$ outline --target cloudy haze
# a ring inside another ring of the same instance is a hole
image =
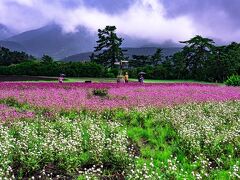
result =
[[[240,41],[240,22],[237,17],[240,17],[240,0],[149,0],[50,0],[0,0],[0,24],[3,24],[17,32],[21,32],[38,28],[51,23],[56,23],[62,27],[63,32],[73,32],[77,31],[77,27],[82,26],[86,27],[92,33],[96,32],[98,28],[102,28],[108,25],[114,25],[118,28],[118,32],[125,35],[146,39],[154,43],[161,43],[165,41],[171,40],[175,42],[188,39],[197,34],[217,39],[224,42],[236,41]]]

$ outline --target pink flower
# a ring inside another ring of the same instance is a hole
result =
[[[0,83],[0,100],[8,97],[12,97],[21,103],[27,103],[36,108],[46,108],[54,112],[58,112],[62,110],[67,111],[74,110],[78,111],[83,108],[97,110],[120,108],[128,109],[142,107],[146,108],[151,107],[160,107],[171,106],[179,104],[195,102],[218,101],[240,100],[240,88],[236,87],[232,87],[191,83],[187,83],[149,84],[130,83],[126,84],[114,83],[93,83],[89,84],[83,83],[66,83],[62,84],[56,83]],[[96,96],[89,96],[88,93],[97,88],[108,88],[108,97],[104,98]]]

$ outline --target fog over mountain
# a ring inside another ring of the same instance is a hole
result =
[[[240,0],[172,0],[86,0],[0,0],[0,23],[12,29],[22,32],[43,27],[53,22],[61,26],[64,32],[76,32],[79,26],[84,27],[90,32],[94,32],[99,28],[103,28],[107,25],[115,25],[118,29],[118,33],[126,35],[135,38],[147,39],[153,43],[162,43],[168,40],[175,42],[188,39],[198,34],[203,36],[216,38],[224,42],[240,41],[240,26],[239,19],[240,13],[239,9],[240,5]]]
[[[7,38],[15,34],[14,33],[14,32],[4,25],[2,24],[0,24],[0,40],[6,39]]]
[[[179,46],[178,42],[189,39],[196,35],[212,38],[219,44],[229,43],[232,41],[240,41],[240,26],[239,19],[240,13],[239,9],[240,5],[240,0],[216,0],[214,1],[206,0],[120,0],[47,0],[0,0],[0,45],[8,47],[14,50],[23,50],[38,57],[44,54],[48,54],[58,59],[75,54],[92,51],[96,41],[97,33],[97,29],[102,29],[107,25],[116,25],[118,35],[124,38],[124,42],[123,47],[172,47]]]
[[[136,48],[130,47],[132,48],[123,48],[124,52],[123,52],[126,58],[127,57],[132,58],[133,55],[140,55],[151,56],[156,52],[157,48],[158,47],[140,47]],[[67,58],[62,59],[62,60],[67,62],[72,61],[70,62],[85,61],[90,61],[90,55],[93,53],[91,52],[87,52],[85,53],[81,53],[66,57]],[[181,50],[181,48],[179,47],[167,47],[161,46],[163,51],[163,55],[164,57],[173,55],[175,53]]]
[[[51,24],[38,29],[33,30],[22,33],[6,39],[6,41],[11,41],[20,44],[25,48],[27,52],[38,57],[40,57],[45,54],[47,54],[53,57],[58,59],[66,56],[81,52],[90,51],[92,50],[95,42],[94,36],[88,33],[85,28],[79,27],[77,32],[73,33],[63,33],[61,27],[55,24]]]
[[[53,23],[38,29],[32,30],[22,33],[16,35],[3,40],[5,41],[0,41],[0,45],[10,48],[12,50],[24,51],[37,57],[40,57],[45,54],[49,55],[57,59],[62,59],[68,56],[81,53],[93,51],[96,45],[97,35],[97,29],[95,33],[90,32],[84,27],[78,27],[77,31],[73,32],[68,32],[70,33],[63,32],[60,26]],[[174,47],[178,45],[170,41],[167,41],[161,44],[153,43],[147,39],[142,39],[134,37],[130,37],[125,35],[118,35],[124,38],[122,47]]]

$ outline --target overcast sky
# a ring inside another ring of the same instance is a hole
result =
[[[96,32],[98,28],[103,28],[107,25],[115,25],[119,33],[131,36],[150,40],[150,41],[159,43],[167,40],[171,40],[175,42],[182,40],[186,40],[198,34],[204,36],[221,40],[225,42],[236,41],[240,41],[240,0],[0,0],[0,23],[5,25],[19,32],[38,28],[51,23],[60,24],[64,32],[75,32],[78,26],[83,26],[89,29],[90,32]]]

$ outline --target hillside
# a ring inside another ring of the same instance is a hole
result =
[[[11,41],[19,44],[25,47],[26,51],[31,54],[37,57],[40,57],[45,54],[52,56],[56,59],[60,59],[67,56],[81,52],[91,51],[94,47],[95,39],[85,28],[79,26],[78,32],[74,33],[63,33],[61,29],[58,25],[52,24],[38,29],[29,31],[11,37],[5,40],[7,41]]]
[[[0,40],[2,40],[10,37],[11,36],[15,34],[11,31],[13,30],[11,30],[9,28],[2,24],[0,24]]]
[[[4,47],[10,49],[12,51],[17,51],[22,52],[20,51],[27,52],[27,49],[25,47],[18,43],[11,41],[0,41],[0,47]]]
[[[131,59],[132,55],[153,55],[156,51],[158,47],[142,47],[140,48],[123,48],[123,50],[127,50],[128,51],[124,52],[125,56],[130,57]],[[66,57],[62,61],[70,62],[69,61],[75,62],[80,61],[88,61],[90,60],[89,56],[93,53],[92,52],[88,52],[86,53],[82,53]],[[179,47],[172,47],[168,48],[162,48],[163,50],[164,56],[168,56],[172,55],[177,52],[181,50],[181,48]]]
[[[93,51],[96,45],[97,35],[97,29],[95,34],[91,32],[84,27],[80,26],[76,32],[68,33],[64,33],[59,25],[55,24],[50,24],[45,26],[38,29],[28,31],[12,36],[3,40],[5,41],[0,43],[12,50],[17,50],[24,51],[37,57],[41,57],[46,54],[58,60],[66,58],[67,59],[75,54],[80,54],[80,60],[87,60],[90,53],[85,53]],[[151,47],[174,47],[179,46],[173,42],[167,41],[161,44],[153,43],[146,39],[142,39],[134,37],[130,37],[126,35],[120,34],[119,36],[124,39],[122,46],[125,47],[131,47],[133,48],[128,48],[130,55],[135,54],[152,54],[155,49]],[[138,47],[148,47],[146,48],[140,48],[140,51]],[[7,29],[5,26],[1,28]]]

